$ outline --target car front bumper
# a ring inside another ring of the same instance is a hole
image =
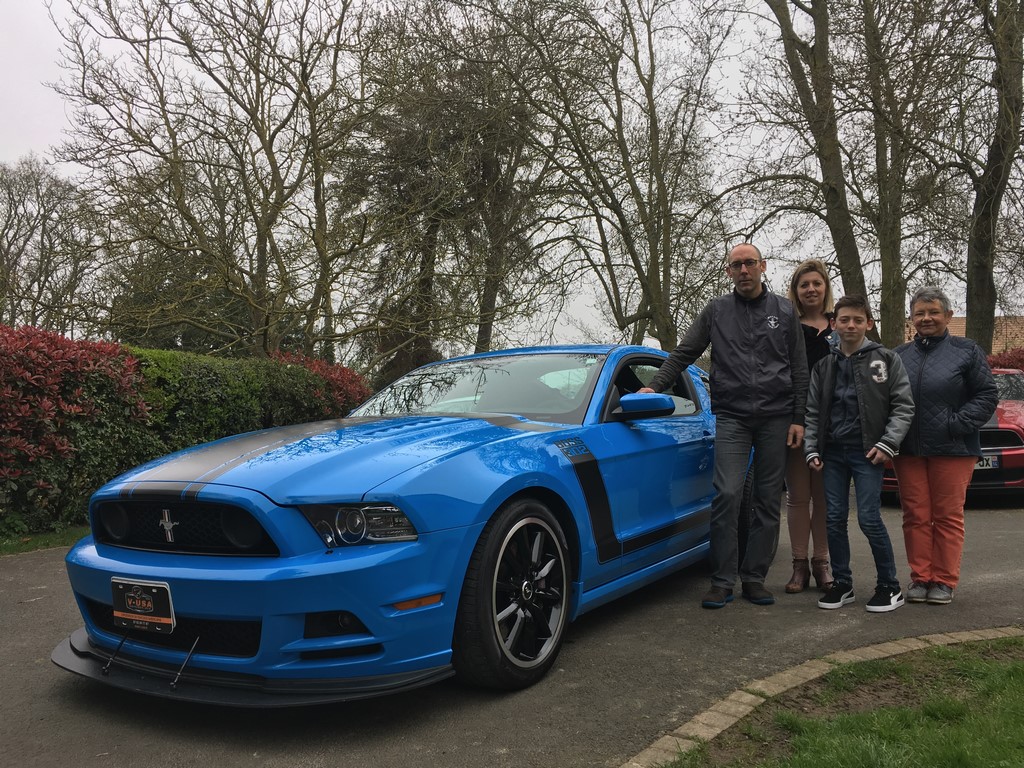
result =
[[[65,670],[114,687],[149,695],[191,702],[239,707],[264,708],[300,706],[355,700],[412,689],[439,681],[454,674],[451,665],[392,675],[334,679],[270,679],[252,675],[222,672],[192,667],[177,668],[122,653],[114,653],[91,642],[84,628],[79,628],[52,651],[51,661]]]
[[[242,706],[280,706],[361,698],[423,685],[450,675],[454,621],[465,565],[464,560],[478,531],[462,528],[430,533],[417,541],[277,558],[226,558],[143,552],[95,544],[90,537],[77,544],[66,557],[67,571],[85,626],[55,649],[51,660],[66,670],[109,684],[159,696]],[[117,627],[113,617],[112,581],[166,584],[172,600],[176,627],[166,635]],[[309,633],[311,619],[335,613],[353,617],[352,627]],[[105,673],[101,671],[112,655],[116,657]],[[177,686],[168,685],[180,674]]]

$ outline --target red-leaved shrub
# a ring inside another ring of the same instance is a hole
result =
[[[73,340],[40,329],[0,327],[0,534],[57,527],[69,522],[84,522],[88,494],[102,481],[124,469],[123,463],[144,445],[147,408],[139,393],[138,363],[118,344]]]
[[[993,368],[1008,368],[1024,370],[1024,348],[1017,348],[989,355],[988,358],[989,365]]]
[[[273,357],[287,364],[300,365],[321,378],[326,383],[326,391],[316,391],[317,396],[325,401],[324,417],[335,417],[346,414],[369,397],[373,393],[364,378],[349,368],[299,354],[287,352],[280,352]]]

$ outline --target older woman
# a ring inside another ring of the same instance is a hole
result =
[[[807,587],[812,573],[819,588],[826,589],[831,583],[826,525],[826,509],[822,474],[809,469],[801,448],[790,449],[787,457],[786,480],[786,514],[793,560],[793,573],[785,588],[786,593],[799,593]],[[824,263],[817,259],[809,259],[798,265],[791,279],[788,296],[797,311],[803,333],[809,369],[828,354],[832,330],[830,324],[833,301],[830,281]],[[813,546],[809,562],[809,543]]]
[[[981,455],[979,429],[993,415],[999,396],[984,352],[973,340],[949,335],[947,327],[953,313],[947,296],[936,286],[918,288],[910,300],[911,320],[917,332],[914,340],[896,348],[907,369],[916,406],[913,422],[894,462],[903,513],[903,531],[912,580],[907,592],[907,602],[949,604],[960,579],[960,568],[964,537],[964,499],[975,463]]]

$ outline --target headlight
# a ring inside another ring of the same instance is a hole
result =
[[[301,507],[300,510],[329,548],[347,545],[417,540],[418,534],[411,522],[401,510],[391,505],[359,504],[355,505],[320,505]]]

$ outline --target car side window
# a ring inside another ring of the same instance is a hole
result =
[[[660,361],[634,361],[626,364],[617,374],[614,383],[616,392],[612,394],[616,400],[624,394],[636,392],[643,387],[648,387],[660,368]],[[675,409],[672,416],[691,415],[699,411],[700,406],[688,374],[684,372],[676,380],[671,387],[663,392],[671,396],[675,404]]]

